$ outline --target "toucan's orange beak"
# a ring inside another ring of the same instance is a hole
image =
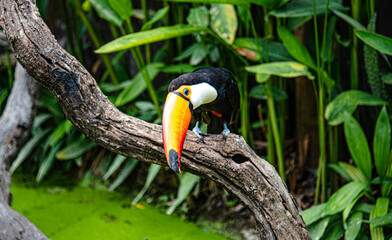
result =
[[[165,154],[168,164],[172,170],[178,173],[181,173],[181,168],[180,163],[183,145],[186,135],[191,118],[191,113],[192,105],[189,100],[189,99],[177,92],[170,92],[167,96],[164,107],[162,125],[163,129],[162,130]]]

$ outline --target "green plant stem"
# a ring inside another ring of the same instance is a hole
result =
[[[320,67],[320,52],[318,36],[317,18],[316,11],[316,4],[315,0],[313,0],[313,15],[315,36],[316,54],[318,85],[318,119],[319,141],[319,147],[320,153],[319,160],[318,177],[316,186],[315,199],[315,204],[318,204],[320,192],[320,186],[322,189],[322,202],[324,202],[326,198],[326,156],[325,135],[324,112],[324,94],[325,96],[324,83],[322,77],[322,70]],[[328,11],[328,1],[325,9]],[[326,28],[326,25],[323,27]]]
[[[68,14],[65,2],[67,1],[60,1],[61,10],[62,14],[63,21],[65,25],[67,41],[70,47],[71,54],[74,56],[76,56],[76,52],[72,36],[72,31],[69,23]]]
[[[269,79],[264,85],[265,92],[267,97],[267,102],[269,114],[270,116],[271,124],[273,135],[275,142],[276,153],[278,161],[278,167],[279,173],[283,181],[285,181],[284,160],[282,145],[281,141],[280,140],[280,133],[278,127],[278,120],[277,122],[275,107],[270,84],[270,83]]]
[[[9,51],[8,47],[5,47],[6,61],[7,67],[8,81],[9,85],[9,89],[12,89],[13,83],[13,75],[11,59],[10,51]]]
[[[148,22],[149,18],[148,11],[147,1],[145,0],[141,0],[141,3],[143,11],[144,19],[144,23]],[[151,56],[150,45],[148,44],[145,45],[145,50],[146,62],[148,65],[151,61]]]
[[[72,0],[73,3],[88,32],[94,44],[97,49],[102,46],[102,44],[99,39],[86,15],[83,10],[78,0]],[[102,60],[104,64],[108,71],[114,85],[118,85],[118,80],[110,61],[110,60],[107,54],[100,54]]]
[[[162,120],[162,113],[161,109],[154,87],[152,83],[152,80],[150,76],[145,67],[146,66],[141,52],[140,48],[136,47],[135,48],[131,48],[130,50],[134,58],[138,68],[142,75],[148,90],[149,94],[157,112],[158,117]],[[130,33],[134,33],[133,27],[129,19],[126,21],[128,29]]]
[[[351,78],[351,89],[358,89],[359,69],[358,48],[359,41],[355,34],[353,29],[352,39],[351,54],[350,74]],[[360,15],[361,7],[360,9],[361,1],[359,0],[351,0],[352,14],[352,16],[355,20],[360,21]]]
[[[271,114],[268,114],[267,121],[267,154],[268,162],[275,166],[276,163],[275,158],[275,149],[273,137],[273,133],[272,126],[271,122],[272,122],[271,118]]]

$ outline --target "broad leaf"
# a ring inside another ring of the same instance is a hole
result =
[[[373,224],[376,227],[388,225],[392,225],[392,213],[387,213],[389,214],[386,214],[380,217],[375,218],[369,221],[371,223],[369,224]]]
[[[339,167],[345,171],[345,172],[349,177],[348,181],[349,180],[355,181],[357,182],[361,182],[361,183],[366,185],[369,187],[370,187],[369,182],[365,175],[356,167],[350,164],[343,162],[339,162],[338,165]]]
[[[234,41],[238,25],[237,15],[235,9],[233,5],[225,4],[211,4],[210,12],[211,18],[211,27],[214,32],[221,38],[225,41],[230,45],[232,45]]]
[[[146,179],[144,187],[142,189],[132,202],[132,205],[134,205],[138,202],[148,189],[151,184],[155,178],[159,171],[161,167],[160,165],[152,164],[151,164],[148,172],[147,179]]]
[[[293,78],[301,76],[305,76],[309,78],[310,79],[314,79],[314,76],[309,72],[307,67],[301,63],[288,61],[286,62],[275,62],[262,64],[253,66],[249,66],[245,67],[246,70],[253,73],[272,75],[288,78]]]
[[[209,17],[207,8],[205,6],[201,6],[196,8],[191,8],[188,16],[186,19],[188,24],[194,26],[198,27],[207,28],[209,24]]]
[[[381,111],[378,118],[375,128],[374,139],[373,145],[375,165],[378,173],[381,178],[383,178],[387,169],[388,165],[389,156],[391,145],[391,128],[386,107],[385,105]]]
[[[61,150],[56,154],[56,158],[60,160],[71,160],[77,158],[81,156],[92,148],[96,146],[96,144],[90,140],[88,139],[83,139],[78,141],[77,141],[70,144]]]
[[[13,161],[11,166],[10,168],[10,172],[11,176],[12,174],[16,169],[18,167],[19,167],[22,162],[27,158],[28,158],[33,151],[40,142],[46,135],[49,131],[51,129],[46,129],[41,131],[40,131],[33,136],[22,148],[19,152],[17,158]]]
[[[144,23],[141,29],[141,31],[143,31],[147,30],[151,28],[153,24],[162,19],[169,11],[169,5],[167,5],[167,6],[163,8],[158,10],[154,15],[148,22]]]
[[[130,18],[132,15],[133,8],[132,7],[132,2],[128,0],[108,0],[108,2],[111,8],[119,15],[122,20],[126,20]]]
[[[311,225],[307,228],[309,232],[311,239],[316,240],[320,240],[323,235],[328,225],[329,221],[331,217],[327,217],[325,218],[324,218],[318,222]]]
[[[368,181],[372,180],[371,179],[371,171],[372,165],[370,152],[367,140],[365,135],[360,125],[356,119],[346,112],[346,118],[344,122],[344,131],[349,151],[356,165],[358,166],[362,173],[364,173]]]
[[[389,200],[388,198],[384,198],[378,197],[380,198],[377,198],[376,204],[372,210],[369,217],[370,222],[378,218],[386,215],[388,211],[389,204]],[[377,226],[373,223],[370,224],[370,228],[371,238],[374,239],[384,239],[383,227],[379,226]]]
[[[307,209],[301,212],[300,213],[303,219],[307,226],[308,226],[319,220],[321,217],[322,219],[322,214],[324,211],[326,204],[327,203],[323,203]]]
[[[272,8],[280,6],[289,1],[290,0],[167,0],[170,1],[177,2],[196,3],[213,3],[226,4],[239,5],[243,5],[247,6],[250,4],[255,4],[267,7],[268,8]]]
[[[187,73],[192,72],[197,69],[201,67],[199,66],[193,66],[189,64],[183,63],[185,64],[167,65],[163,66],[160,70],[166,73]]]
[[[331,196],[326,205],[323,215],[324,216],[332,215],[340,212],[344,210],[357,196],[363,192],[366,187],[367,186],[359,182],[350,182],[342,187]]]
[[[98,14],[98,16],[115,25],[118,27],[121,27],[122,25],[122,20],[118,14],[111,8],[108,2],[108,0],[90,0],[91,3],[94,8]]]
[[[122,184],[126,179],[133,171],[139,162],[137,160],[133,159],[127,159],[127,161],[116,178],[111,185],[108,190],[111,191],[112,191]]]
[[[129,34],[114,40],[104,45],[95,51],[100,54],[104,53],[109,53],[127,49],[151,43],[165,40],[190,34],[200,32],[204,30],[204,28],[196,27],[188,25],[178,24],[179,25],[161,27],[150,30]]]
[[[102,178],[104,179],[102,180],[107,180],[114,172],[118,170],[118,169],[126,159],[127,158],[123,156],[118,154],[114,159],[108,170]]]
[[[179,189],[178,187],[177,197],[174,202],[166,212],[166,214],[171,215],[174,211],[185,199],[190,193],[196,184],[200,179],[200,177],[186,172],[181,175]]]
[[[355,33],[360,39],[370,46],[374,48],[380,52],[388,55],[392,55],[392,39],[379,34],[374,33],[366,31],[362,31],[358,30]]]
[[[39,182],[44,178],[51,168],[55,160],[56,154],[59,150],[61,146],[61,142],[56,145],[56,146],[52,148],[48,154],[44,159],[40,165],[36,178],[36,181]]]
[[[313,59],[308,51],[291,32],[287,29],[279,25],[278,30],[278,34],[284,45],[289,53],[297,60],[304,64],[313,69],[317,69],[316,64],[315,64]]]
[[[267,100],[267,97],[264,90],[263,86],[259,84],[259,85],[256,86],[252,88],[249,94],[250,97],[255,99],[262,100]],[[277,88],[273,87],[271,87],[272,96],[275,101],[279,101],[287,99],[288,95],[283,91]]]
[[[251,60],[256,61],[260,61],[261,55],[265,61],[266,60],[267,50],[266,44],[267,40],[257,40],[257,41],[253,38],[236,38],[233,44],[233,46],[239,54]],[[270,61],[290,61],[294,60],[288,52],[283,44],[272,40],[268,40],[268,56]]]
[[[337,16],[345,21],[349,24],[354,28],[360,30],[366,30],[365,26],[364,26],[359,22],[354,19],[348,15],[339,11],[333,9],[332,12]]]
[[[299,0],[297,1],[293,1],[289,3],[278,9],[270,11],[269,14],[276,17],[285,18],[304,17],[313,15],[313,5],[312,1],[306,0]],[[316,15],[325,14],[326,4],[327,0],[316,0]],[[347,11],[349,9],[345,7],[340,3],[335,1],[329,1],[329,5],[328,9],[331,10]]]
[[[117,106],[121,106],[128,103],[132,101],[140,95],[146,88],[146,82],[143,78],[143,74],[140,70],[139,73],[135,76],[130,84],[124,89],[121,92],[117,98],[115,102],[116,107]],[[149,75],[151,81],[153,81],[159,72],[161,67],[163,67],[163,63],[152,63],[148,65],[141,71],[147,71]]]
[[[358,105],[374,106],[387,104],[387,102],[381,99],[375,97],[365,92],[360,91],[356,90],[350,90],[341,93],[330,102],[327,106],[325,112],[325,117],[329,122],[329,124],[334,126],[338,125],[344,121],[345,117],[345,112],[352,114],[355,110]]]
[[[349,218],[347,222],[347,226],[344,239],[347,240],[355,240],[358,235],[360,230],[361,230],[362,221],[363,217],[363,213],[361,212],[354,212]]]

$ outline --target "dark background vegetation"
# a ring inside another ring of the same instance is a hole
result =
[[[308,0],[288,1],[239,1],[237,5],[221,5],[213,1],[117,1],[95,0],[87,1],[71,0],[54,1],[36,0],[42,16],[61,45],[77,58],[93,75],[108,98],[125,113],[150,122],[161,124],[161,114],[169,82],[180,74],[205,66],[224,67],[230,70],[236,78],[241,91],[241,107],[238,121],[241,134],[258,154],[275,166],[301,209],[312,208],[303,215],[312,236],[328,239],[345,234],[350,240],[358,237],[378,239],[391,237],[390,205],[392,168],[390,153],[391,85],[391,65],[392,39],[372,44],[375,37],[364,38],[359,31],[392,37],[392,2],[387,0],[371,1]],[[181,216],[194,220],[204,217],[233,224],[241,228],[250,228],[254,222],[248,211],[219,185],[187,173],[178,176],[167,168],[143,163],[111,153],[88,140],[67,120],[55,99],[48,91],[42,90],[38,112],[32,132],[32,137],[11,167],[11,171],[35,174],[37,183],[55,175],[66,175],[87,185],[134,194],[134,204],[146,193],[144,200],[160,205],[171,213],[175,210]],[[0,69],[0,107],[2,111],[12,87],[15,58],[9,49],[5,48],[1,50]],[[171,38],[156,38],[143,45],[137,42],[148,38],[150,31],[161,31],[162,27],[182,24]],[[128,36],[128,41],[137,44],[129,49],[114,40],[122,36]],[[201,28],[191,34],[185,32],[188,25]],[[134,37],[136,32],[145,32],[139,39]],[[352,223],[359,220],[364,220],[359,224]]]

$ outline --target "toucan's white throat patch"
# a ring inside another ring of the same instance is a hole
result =
[[[201,105],[209,103],[214,101],[217,97],[217,93],[216,89],[209,84],[207,83],[199,83],[201,84],[192,85],[190,86],[191,90],[191,95],[190,100],[193,106],[193,109],[195,109]]]

